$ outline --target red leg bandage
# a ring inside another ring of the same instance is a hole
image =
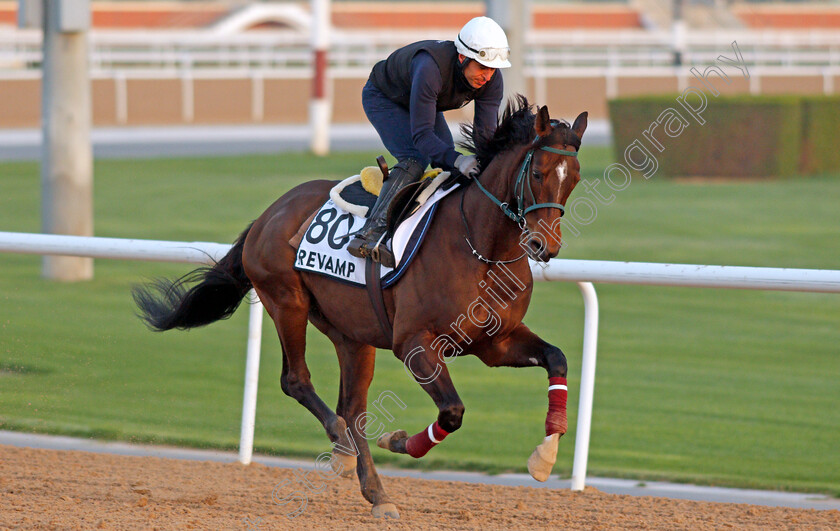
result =
[[[567,414],[566,410],[567,402],[567,383],[566,378],[560,377],[549,377],[549,392],[548,390],[549,406],[545,425],[546,435],[548,436],[556,433],[565,434],[567,430]]]
[[[425,430],[409,438],[406,442],[406,452],[413,457],[418,458],[422,457],[433,447],[442,441],[449,433],[442,429],[439,425],[437,420]]]

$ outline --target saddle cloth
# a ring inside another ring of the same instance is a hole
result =
[[[302,237],[296,255],[294,269],[321,274],[352,285],[365,286],[365,259],[352,256],[346,249],[355,232],[361,229],[365,222],[364,218],[376,197],[366,192],[371,197],[365,197],[356,190],[348,202],[348,194],[342,192],[361,179],[359,174],[342,181],[331,190],[330,197],[314,216]],[[381,283],[383,288],[391,286],[401,277],[416,254],[431,223],[439,201],[458,187],[458,182],[445,187],[439,186],[450,176],[446,171],[434,178],[436,186],[421,192],[422,204],[398,226],[390,243],[397,264],[395,268],[381,267]]]

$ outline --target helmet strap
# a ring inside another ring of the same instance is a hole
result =
[[[458,62],[459,67],[458,72],[456,75],[458,82],[462,84],[467,88],[471,90],[475,90],[469,83],[466,78],[465,71],[466,67],[472,59],[465,56],[463,61]]]

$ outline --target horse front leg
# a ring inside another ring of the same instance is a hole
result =
[[[514,331],[501,341],[494,343],[492,347],[477,355],[488,366],[528,367],[540,366],[548,371],[548,410],[545,423],[546,438],[538,445],[528,460],[528,469],[533,478],[539,481],[547,481],[555,462],[560,438],[567,432],[567,366],[566,357],[560,349],[544,341],[528,329],[524,324],[520,324]]]
[[[460,428],[465,408],[451,380],[447,367],[438,357],[437,352],[430,347],[435,337],[429,333],[423,333],[405,342],[394,349],[395,354],[403,363],[405,368],[431,397],[439,410],[438,419],[425,429],[410,437],[404,430],[400,430],[383,434],[377,441],[377,445],[396,453],[404,453],[416,458],[422,457],[432,448],[441,442],[446,436]]]

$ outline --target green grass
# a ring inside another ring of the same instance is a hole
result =
[[[601,324],[589,474],[738,486],[840,493],[840,331],[840,299],[836,295],[599,285]],[[247,312],[240,310],[231,320],[188,332],[150,333],[135,316],[129,287],[149,277],[187,273],[185,265],[96,260],[96,280],[69,285],[40,279],[40,257],[0,254],[0,429],[223,448],[237,447],[240,421]],[[840,269],[840,175],[819,178],[745,183],[688,183],[638,177],[574,237],[569,232],[561,257],[573,258]],[[105,161],[95,163],[97,236],[230,242],[278,196],[297,183],[316,177],[340,178],[373,161],[373,153],[350,153],[320,159],[301,154],[229,158]],[[540,369],[490,369],[468,356],[448,366],[467,409],[463,427],[421,461],[372,449],[377,463],[491,471],[522,471],[533,447],[541,440],[546,406],[546,374]],[[280,349],[268,319],[265,323],[255,443],[259,452],[312,457],[330,448],[318,421],[279,389]],[[570,433],[562,440],[555,472],[567,477],[571,469],[582,335],[582,301],[574,284],[539,283],[525,323],[566,352],[570,367]],[[35,163],[0,163],[0,231],[39,232],[39,176]],[[404,410],[387,403],[395,419],[384,427],[418,432],[437,416],[435,406],[389,352],[380,352],[370,400],[388,389],[408,404]],[[336,402],[338,374],[334,351],[326,338],[310,327],[307,359],[319,394],[331,405]],[[580,154],[586,178],[599,177],[610,162],[610,150],[591,148]],[[585,195],[581,185],[573,197]]]

